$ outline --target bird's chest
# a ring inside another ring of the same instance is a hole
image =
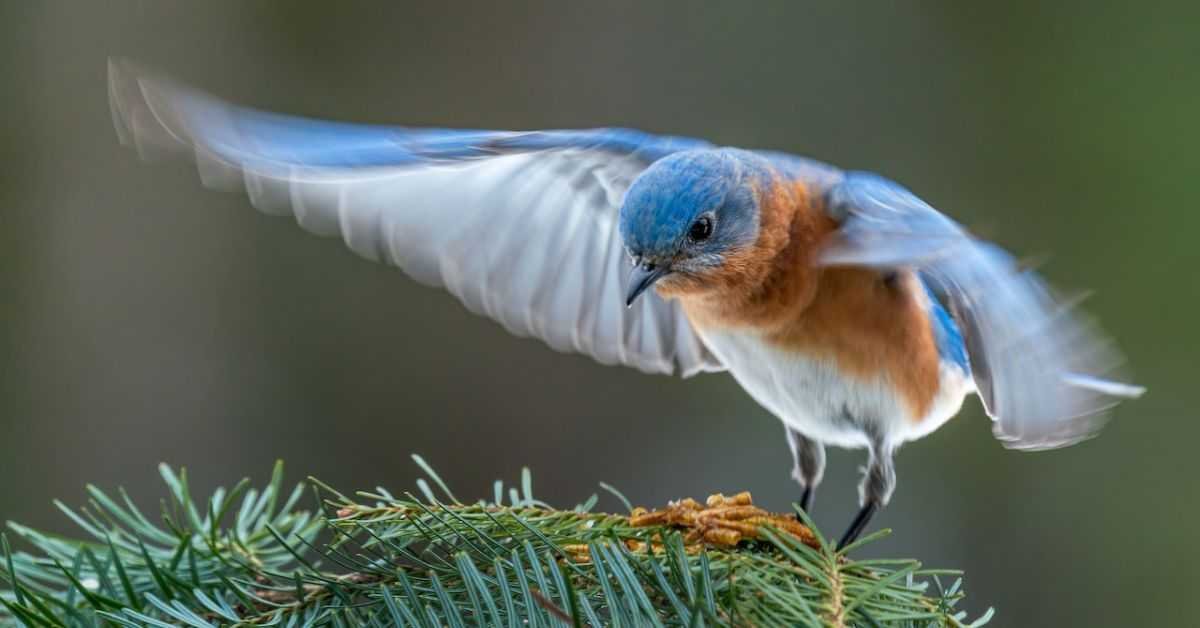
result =
[[[683,303],[702,338],[744,388],[760,403],[793,428],[822,442],[849,447],[864,446],[869,439],[907,440],[931,429],[932,423],[943,421],[942,399],[947,375],[936,347],[926,305],[915,277],[908,273],[887,281],[871,270],[846,268],[824,270],[810,302],[790,305],[785,299],[776,299],[777,311],[759,320],[744,316],[713,316],[711,302],[695,301]]]

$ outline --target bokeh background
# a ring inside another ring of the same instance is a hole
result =
[[[68,532],[50,499],[81,503],[83,484],[123,485],[147,505],[161,495],[154,464],[186,465],[202,488],[267,474],[274,458],[285,458],[295,478],[311,473],[341,488],[410,487],[417,472],[408,453],[423,453],[462,495],[484,496],[494,477],[516,478],[522,465],[533,467],[536,491],[549,501],[572,505],[608,480],[640,504],[745,488],[775,510],[796,499],[782,428],[728,377],[656,378],[556,353],[467,313],[450,297],[251,209],[244,198],[203,191],[186,163],[144,165],[116,143],[107,107],[104,66],[108,55],[127,55],[238,101],[293,113],[361,121],[512,129],[622,125],[744,146],[778,148],[891,175],[981,233],[1026,256],[1050,255],[1044,271],[1063,287],[1095,289],[1090,308],[1121,342],[1148,397],[1124,407],[1100,439],[1044,455],[1009,452],[997,444],[976,400],[937,434],[907,446],[897,462],[901,488],[878,524],[896,532],[872,551],[967,570],[972,614],[995,604],[1000,625],[1186,625],[1198,564],[1195,379],[1200,157],[1200,3],[1153,7],[1139,3],[821,3],[578,3],[22,2],[0,3],[0,517]],[[860,452],[833,451],[816,519],[836,534],[853,514]]]

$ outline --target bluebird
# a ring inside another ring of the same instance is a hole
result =
[[[311,233],[337,235],[363,257],[397,266],[419,282],[446,288],[473,312],[495,319],[514,335],[538,337],[551,347],[654,373],[683,375],[727,370],[756,402],[783,422],[804,509],[809,509],[825,468],[825,445],[866,449],[867,463],[859,489],[860,509],[838,544],[849,545],[891,497],[896,483],[893,458],[899,446],[929,434],[958,413],[968,393],[978,394],[1000,440],[1011,449],[1038,450],[1067,446],[1096,434],[1113,405],[1144,390],[1113,378],[1121,357],[1097,328],[1065,299],[999,247],[979,239],[897,183],[867,172],[851,172],[785,153],[714,146],[701,140],[614,129],[512,132],[371,126],[311,120],[238,107],[116,59],[109,64],[110,102],[119,138],[145,155],[180,151],[194,159],[205,186],[244,189],[253,205],[269,214],[290,215]]]

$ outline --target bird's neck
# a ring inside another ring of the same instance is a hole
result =
[[[689,317],[699,326],[752,327],[766,331],[777,330],[787,326],[813,302],[822,270],[815,264],[815,257],[822,242],[837,226],[825,212],[820,200],[804,183],[774,173],[759,189],[760,221],[758,240],[750,249],[730,255],[724,261],[721,272],[705,280],[710,288],[701,292],[678,295]]]

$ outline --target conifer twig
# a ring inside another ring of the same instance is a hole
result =
[[[156,523],[119,491],[116,497],[90,486],[88,505],[79,509],[58,506],[82,530],[83,540],[68,539],[9,522],[9,534],[26,549],[12,549],[7,534],[0,544],[0,623],[58,627],[107,623],[120,626],[389,625],[416,626],[705,626],[709,625],[964,626],[986,623],[992,612],[970,625],[954,606],[964,597],[956,572],[925,570],[910,560],[853,560],[833,550],[809,521],[799,523],[790,515],[772,515],[754,506],[748,494],[709,497],[705,505],[683,499],[657,511],[638,509],[628,515],[591,512],[595,497],[573,510],[556,510],[533,498],[528,474],[506,503],[499,483],[492,502],[461,503],[423,460],[421,468],[451,502],[443,503],[429,490],[398,497],[384,490],[347,496],[315,480],[287,491],[279,463],[268,485],[258,490],[245,481],[198,501],[189,489],[186,472],[160,467],[168,494]],[[318,497],[314,512],[296,507],[308,488]],[[939,576],[955,576],[954,584],[943,590]]]

